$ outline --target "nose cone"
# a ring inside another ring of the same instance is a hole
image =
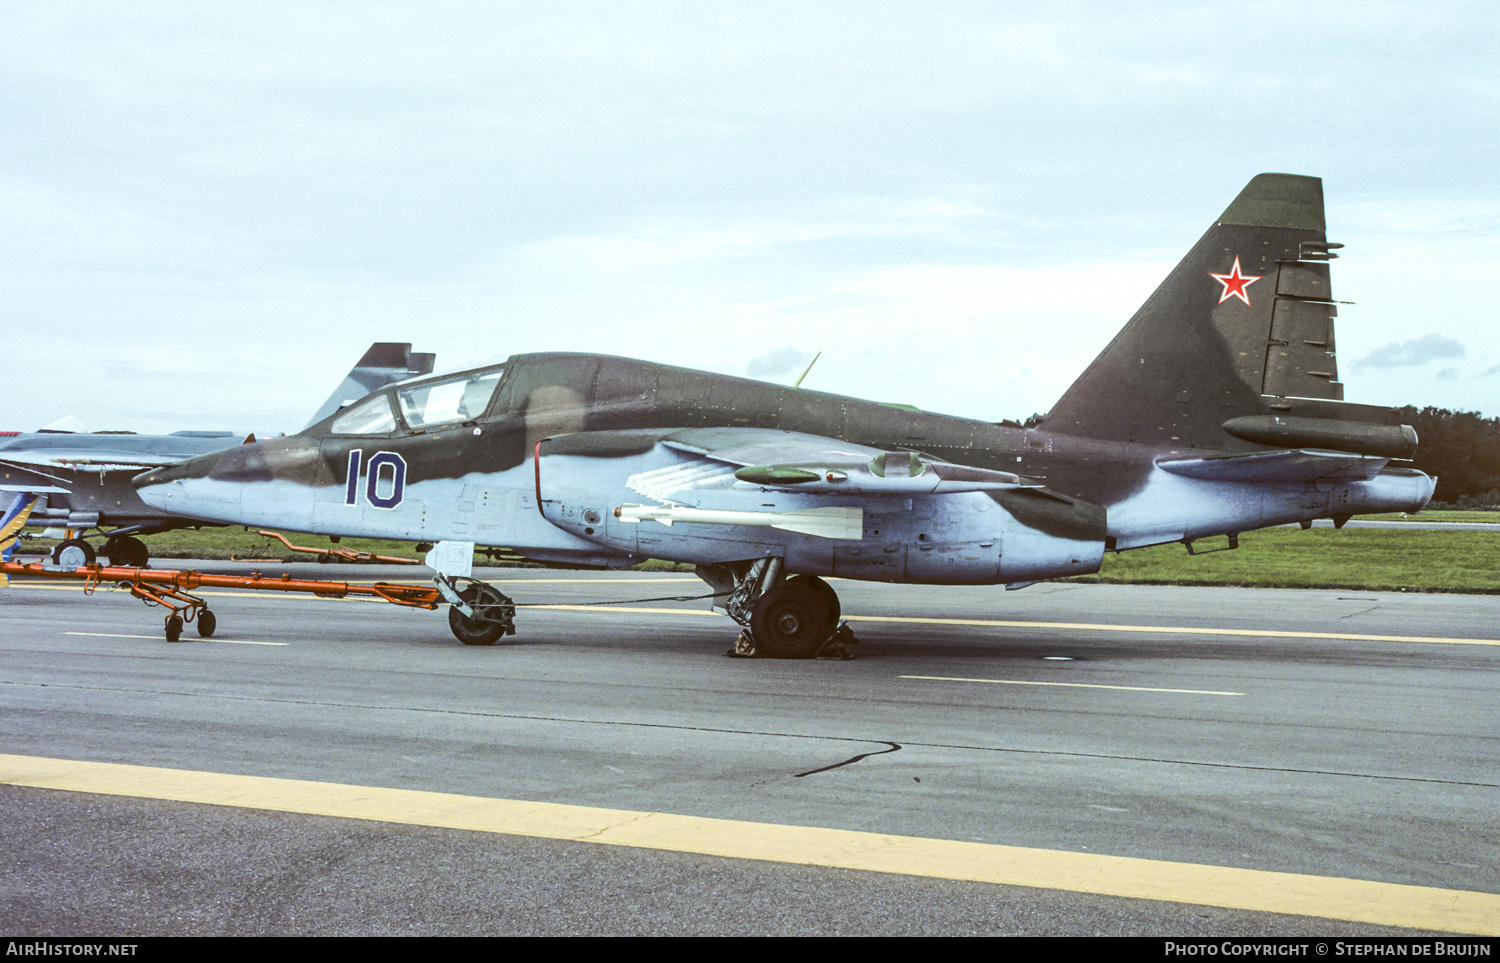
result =
[[[212,521],[230,521],[239,501],[239,487],[214,478],[222,453],[210,453],[134,476],[132,482],[142,500],[150,506],[175,515]]]
[[[277,483],[290,483],[307,492],[316,484],[318,469],[317,445],[294,438],[246,444],[204,455],[135,476],[132,480],[143,502],[175,515],[204,520],[244,524],[259,524],[267,506],[285,500],[284,486]],[[241,506],[255,504],[254,520]]]

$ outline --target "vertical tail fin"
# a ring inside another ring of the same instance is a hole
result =
[[[0,511],[0,561],[11,561],[20,532],[32,510],[40,499],[39,495],[26,492],[0,490],[0,505],[5,505]],[[0,572],[0,587],[8,587],[8,575]]]
[[[388,384],[431,373],[435,360],[435,354],[411,352],[411,343],[381,343],[373,343],[341,383],[325,401],[305,427],[315,424],[347,405]]]
[[[1123,329],[1055,405],[1040,426],[1048,431],[1126,442],[1235,451],[1306,443],[1316,435],[1326,447],[1342,447],[1395,457],[1411,457],[1416,437],[1400,432],[1392,409],[1342,403],[1334,352],[1334,316],[1328,265],[1339,245],[1327,242],[1321,179],[1299,175],[1261,174],[1254,177]],[[1343,433],[1359,436],[1343,445],[1336,444]]]

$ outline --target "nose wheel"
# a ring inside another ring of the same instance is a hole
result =
[[[515,605],[511,599],[492,586],[476,580],[460,591],[456,591],[446,575],[436,578],[440,591],[450,599],[449,628],[457,639],[467,645],[486,646],[493,645],[506,635],[515,633]]]

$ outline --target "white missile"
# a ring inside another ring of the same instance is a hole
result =
[[[863,524],[863,510],[857,507],[834,507],[775,512],[713,510],[669,504],[657,506],[631,505],[618,506],[614,511],[615,517],[626,522],[653,520],[669,526],[677,522],[686,523],[766,527],[831,539],[858,540],[862,538]]]

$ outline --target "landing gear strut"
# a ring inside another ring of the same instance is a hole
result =
[[[822,579],[805,574],[782,579],[782,559],[768,558],[732,566],[699,566],[698,575],[728,597],[721,608],[744,627],[731,655],[802,659],[822,655],[850,658],[843,645],[858,641],[841,618],[841,607],[836,592]]]

